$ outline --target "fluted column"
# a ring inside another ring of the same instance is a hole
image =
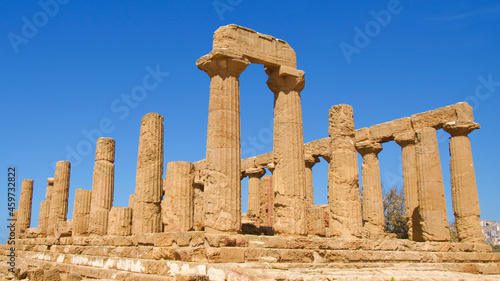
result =
[[[193,193],[193,203],[194,207],[193,216],[193,230],[198,231],[199,231],[203,230],[204,224],[204,185],[203,181],[199,180],[195,180],[194,184],[193,185],[194,188]]]
[[[80,236],[85,235],[89,233],[89,224],[91,208],[92,191],[88,190],[80,189],[76,189],[75,194],[75,198],[73,210],[73,226],[72,235],[76,236]]]
[[[21,192],[19,202],[17,226],[20,233],[24,233],[26,229],[30,228],[31,220],[32,205],[33,187],[33,180],[27,179],[22,180]]]
[[[422,232],[422,237],[424,241],[449,241],[450,237],[448,221],[447,218],[446,205],[439,152],[435,128],[426,127],[416,131],[418,143],[416,149],[418,173],[418,180],[419,206],[421,218]]]
[[[154,113],[148,113],[142,118],[141,123],[138,154],[135,196],[133,219],[133,228],[132,232],[135,234],[144,233],[154,233],[162,231],[161,214],[160,206],[163,189],[162,191],[163,157],[163,118],[160,114]]]
[[[320,162],[319,158],[315,157],[311,155],[305,155],[305,178],[306,190],[305,194],[306,206],[309,207],[314,206],[314,196],[313,179],[312,168],[316,163]]]
[[[66,161],[58,161],[56,164],[56,169],[54,177],[54,184],[52,189],[52,193],[50,203],[50,212],[49,216],[47,233],[49,236],[53,236],[55,231],[58,224],[67,221],[68,203],[69,192],[70,170],[71,166],[70,162]]]
[[[239,76],[249,64],[248,60],[239,54],[224,49],[217,49],[197,61],[198,68],[206,72],[211,77],[207,136],[206,169],[206,183],[204,192],[205,232],[238,232],[241,228],[241,178],[240,115],[239,86]]]
[[[305,86],[304,72],[286,66],[274,67],[265,66],[265,70],[268,75],[267,85],[274,94],[274,115],[273,146],[275,170],[273,176],[273,183],[275,190],[273,231],[277,234],[284,234],[307,235],[307,219],[305,197],[305,182],[304,149],[301,102],[300,93]]]
[[[380,233],[384,233],[385,225],[382,190],[378,154],[382,149],[382,144],[369,140],[357,143],[356,146],[357,151],[363,156],[362,173],[362,211],[364,227],[370,231],[370,234]]]
[[[176,161],[167,163],[167,172],[165,180],[165,197],[162,203],[162,219],[165,232],[171,232],[188,231],[193,229],[194,217],[194,193],[193,195],[194,190],[193,186],[194,182],[194,166],[191,162]]]
[[[398,134],[395,138],[396,143],[401,146],[402,154],[403,180],[403,186],[405,202],[405,216],[407,220],[409,240],[418,241],[423,241],[422,235],[422,231],[420,223],[418,188],[418,175],[416,153],[416,135],[414,131]]]
[[[41,201],[40,206],[39,217],[38,224],[38,228],[41,235],[46,235],[47,233],[47,219],[50,211],[49,208],[49,203],[46,201]]]
[[[250,218],[254,218],[259,217],[260,207],[260,178],[265,174],[265,170],[261,168],[250,168],[245,171],[245,174],[249,176],[248,185],[248,207],[247,216]]]
[[[38,227],[41,235],[45,236],[46,235],[47,235],[48,222],[50,211],[50,203],[54,181],[54,179],[52,178],[47,178],[47,185],[46,190],[45,201],[42,201],[40,205],[39,220]]]
[[[326,232],[325,219],[323,207],[319,205],[315,205],[317,206],[312,206],[308,207],[307,211],[308,221],[308,235],[325,236]]]
[[[89,234],[106,235],[108,226],[108,218],[109,212],[113,204],[114,184],[114,170],[115,148],[115,141],[111,138],[98,138],[97,140],[93,178],[92,195],[90,214],[89,228],[88,230]]]
[[[272,176],[263,176],[260,181],[259,187],[260,205],[259,217],[261,226],[272,227],[273,223],[273,210],[274,192],[272,182]]]
[[[331,154],[329,163],[328,182],[328,198],[330,209],[329,235],[342,237],[361,236],[362,228],[361,201],[359,191],[359,176],[357,160],[357,153],[355,147],[355,136],[353,110],[351,106],[345,104],[341,104],[332,107],[329,112],[329,131]]]
[[[474,130],[480,128],[479,124],[469,121],[458,120],[453,122],[445,123],[443,129],[451,135],[449,147],[451,157],[450,162],[450,166],[452,189],[452,200],[459,242],[478,243],[484,243],[484,238],[480,224],[480,209],[472,155],[470,141],[468,134]]]
[[[125,207],[112,207],[109,213],[108,231],[107,235],[123,236],[127,236],[131,235],[132,213],[132,209]]]
[[[129,209],[130,207],[133,211],[135,200],[135,194],[131,194],[130,196],[129,194],[129,205],[128,203]]]

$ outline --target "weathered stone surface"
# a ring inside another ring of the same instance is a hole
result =
[[[50,203],[46,201],[42,201],[40,204],[39,218],[38,223],[38,227],[41,235],[46,235],[47,233],[47,228],[48,218],[50,210]]]
[[[137,166],[135,197],[132,231],[134,234],[162,232],[162,228],[160,206],[162,194],[163,172],[163,118],[160,114],[154,113],[147,113],[141,120]]]
[[[26,229],[30,228],[31,220],[32,205],[33,187],[33,180],[28,179],[24,179],[22,182],[20,199],[19,200],[19,206],[18,210],[19,210],[17,222],[17,227],[22,234]]]
[[[46,281],[60,281],[61,279],[60,271],[55,268],[50,268],[52,269],[46,270],[44,271],[44,275],[43,280]]]
[[[225,26],[223,26],[216,30],[214,34],[213,49],[230,49],[241,53],[253,63],[276,66],[279,65],[283,65],[296,68],[296,56],[294,50],[284,41],[265,34],[258,33],[250,29],[232,24]]]
[[[359,142],[370,140],[372,139],[371,135],[370,134],[370,128],[368,128],[364,127],[366,128],[361,128],[356,130],[355,133],[355,139],[356,143]]]
[[[56,169],[54,179],[54,185],[52,191],[50,209],[47,232],[48,235],[53,236],[56,229],[56,226],[58,223],[65,222],[67,218],[68,204],[69,190],[70,170],[71,164],[67,161],[60,161],[56,163]]]
[[[472,106],[465,102],[460,102],[455,104],[455,109],[458,121],[459,120],[474,122],[473,110]]]
[[[199,231],[203,230],[204,222],[204,184],[200,184],[195,182],[194,186],[193,195],[193,203],[194,207],[193,214],[193,230]]]
[[[362,227],[361,204],[359,189],[358,169],[357,160],[357,153],[355,149],[354,136],[355,138],[353,111],[351,106],[343,104],[332,107],[329,112],[329,130],[331,153],[331,157],[328,174],[328,195],[330,210],[330,224],[329,222],[330,235],[344,237],[361,236]]]
[[[416,136],[415,132],[412,131],[396,135],[395,139],[396,143],[400,145],[402,150],[403,179],[405,203],[405,214],[408,224],[408,236],[410,240],[417,241],[423,241],[420,222],[418,190],[418,175],[416,153]]]
[[[92,197],[90,215],[89,226],[88,231],[90,234],[105,235],[108,229],[108,214],[104,214],[109,212],[113,204],[114,186],[114,155],[115,143],[114,139],[108,138],[97,138],[95,162],[93,176]]]
[[[272,176],[265,176],[261,178],[259,187],[260,205],[259,217],[261,226],[272,227],[273,223],[273,219],[274,193],[272,182]]]
[[[305,198],[305,182],[304,149],[301,102],[300,93],[305,86],[304,72],[295,69],[283,71],[283,67],[272,67],[266,66],[265,70],[268,75],[267,85],[274,94],[274,115],[273,148],[275,169],[273,173],[274,201],[274,214],[273,229],[275,234],[288,234],[307,235],[307,220]]]
[[[91,207],[92,191],[80,189],[76,189],[75,196],[75,200],[73,210],[73,235],[79,236],[89,234],[89,223]]]
[[[312,169],[314,165],[320,161],[318,158],[311,155],[306,154],[305,157],[305,179],[306,189],[305,193],[306,207],[309,207],[314,205],[314,197],[313,178],[313,174]]]
[[[402,118],[383,123],[371,126],[370,129],[370,135],[373,140],[381,143],[390,141],[394,139],[395,135],[412,130],[411,118],[407,117]]]
[[[323,138],[313,141],[309,142],[305,144],[304,145],[304,153],[307,154],[311,155],[315,157],[323,157],[327,162],[330,156],[330,150],[331,150],[329,142],[329,138]]]
[[[324,210],[322,206],[318,205],[316,206],[309,206],[307,210],[308,228],[308,234],[311,235],[324,236],[326,235],[326,231],[324,214]]]
[[[362,173],[362,208],[364,227],[371,232],[369,234],[375,234],[384,233],[385,227],[381,180],[380,175],[380,170],[378,157],[378,153],[382,150],[382,146],[380,143],[369,140],[368,141],[358,142],[356,146],[357,151],[363,156]]]
[[[169,232],[188,231],[193,229],[194,219],[194,206],[193,202],[194,196],[194,166],[191,162],[176,161],[167,163],[167,172],[165,180],[165,197],[162,203],[162,221],[164,225],[164,231]]]
[[[437,129],[441,129],[444,123],[445,123],[457,120],[457,114],[455,110],[455,105],[450,105],[443,107],[437,109],[425,112],[412,115],[411,118],[412,126],[415,131],[427,127],[431,127]]]
[[[130,196],[129,194],[129,202],[128,207],[132,209],[133,211],[134,207],[135,199],[135,194],[131,194]]]
[[[28,279],[31,281],[43,281],[44,276],[44,272],[43,268],[34,268],[36,269],[32,269],[28,270],[27,275]]]
[[[260,178],[264,175],[266,171],[261,168],[251,168],[246,170],[245,169],[245,174],[249,177],[248,184],[248,207],[247,216],[250,218],[255,218],[259,217],[260,207]]]
[[[209,106],[206,163],[204,197],[205,231],[212,232],[238,232],[241,228],[241,168],[240,121],[239,86],[239,74],[251,63],[239,53],[223,49],[214,49],[211,53],[197,60],[197,67],[204,71],[211,77]]]
[[[418,176],[419,210],[421,216],[422,236],[424,241],[449,241],[450,237],[447,215],[442,172],[439,155],[439,152],[435,128],[426,127],[416,131],[418,143],[416,149],[417,158]]]
[[[480,128],[480,125],[471,121],[460,120],[452,122],[445,123],[443,129],[451,134],[449,148],[451,157],[450,162],[450,166],[452,189],[452,200],[459,242],[480,243],[484,242],[484,237],[482,233],[479,220],[480,212],[478,196],[473,162],[470,141],[467,135],[474,130]]]
[[[47,178],[47,183],[45,199],[48,202],[50,202],[52,195],[52,191],[54,184],[54,178]]]
[[[131,235],[132,217],[132,209],[125,207],[112,207],[109,213],[108,231],[107,235],[126,236]]]

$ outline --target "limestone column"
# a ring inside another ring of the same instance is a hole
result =
[[[108,235],[123,236],[127,236],[131,235],[132,213],[132,209],[125,207],[112,207],[109,213],[108,230]]]
[[[248,185],[248,207],[247,216],[250,218],[255,218],[259,217],[260,207],[260,178],[265,174],[265,170],[261,168],[250,168],[245,171],[245,174],[249,176]]]
[[[447,215],[446,205],[439,152],[435,128],[426,127],[416,131],[418,143],[416,149],[417,158],[418,176],[419,209],[421,217],[422,233],[422,237],[424,241],[449,241],[450,237]]]
[[[38,226],[41,235],[47,235],[48,222],[50,211],[50,203],[52,190],[54,182],[54,178],[47,178],[47,185],[46,190],[45,201],[42,201],[40,205],[39,222]]]
[[[314,206],[314,198],[313,179],[312,168],[316,163],[320,162],[319,158],[315,157],[311,155],[305,155],[305,177],[306,191],[305,195],[306,205],[308,207]]]
[[[362,229],[361,201],[359,191],[359,176],[357,160],[357,153],[355,147],[355,136],[353,110],[351,106],[345,104],[341,104],[332,107],[329,112],[329,132],[331,152],[328,174],[328,197],[330,212],[329,235],[333,236],[348,237],[354,236],[361,237]]]
[[[325,217],[323,207],[319,205],[315,205],[317,206],[311,206],[307,209],[308,221],[308,235],[325,236],[326,234]]]
[[[47,232],[49,236],[53,236],[55,231],[58,224],[67,221],[68,203],[69,191],[70,171],[71,165],[69,161],[58,161],[56,164],[56,169],[54,177],[54,184],[52,189],[52,193],[50,203],[50,211],[48,223],[48,227]]]
[[[165,232],[176,232],[189,231],[193,229],[194,219],[194,190],[193,186],[194,182],[194,166],[191,162],[178,161],[167,163],[167,172],[165,180],[165,197],[162,203],[162,219]]]
[[[92,196],[90,214],[90,218],[88,230],[89,234],[106,235],[108,226],[108,219],[109,211],[113,205],[114,183],[114,170],[115,148],[115,140],[111,138],[97,138],[96,151],[93,177]]]
[[[469,121],[458,120],[453,122],[445,123],[443,129],[451,135],[449,147],[451,157],[450,162],[450,166],[452,189],[452,200],[459,242],[478,243],[484,243],[484,238],[480,224],[480,210],[474,169],[470,141],[468,134],[474,130],[480,128],[479,124]]]
[[[129,209],[130,207],[133,211],[135,199],[135,194],[131,194],[130,196],[129,194],[129,205],[128,203]]]
[[[41,235],[46,235],[47,233],[47,218],[49,214],[50,210],[49,209],[49,203],[46,201],[41,201],[40,206],[39,217],[38,224],[38,228]]]
[[[200,180],[195,180],[194,185],[193,203],[194,207],[193,220],[193,230],[197,231],[201,231],[203,230],[204,222],[204,214],[203,210],[204,206],[204,183]]]
[[[304,149],[301,102],[300,93],[305,86],[304,72],[286,66],[274,67],[266,66],[265,70],[268,75],[267,85],[274,94],[274,115],[273,146],[275,170],[273,176],[273,185],[275,189],[274,206],[274,216],[273,229],[275,234],[284,234],[307,235],[307,218],[305,198],[305,184]]]
[[[409,240],[418,241],[423,241],[420,220],[418,190],[418,176],[416,154],[416,136],[414,131],[410,131],[396,136],[395,139],[396,143],[401,146],[402,154],[403,180],[403,186],[405,201],[405,214],[408,224],[408,234]]]
[[[92,191],[88,190],[80,189],[76,189],[75,193],[75,197],[73,213],[73,226],[72,235],[76,236],[80,236],[85,235],[89,233],[89,223],[91,208]]]
[[[263,176],[260,182],[259,186],[260,206],[259,217],[261,226],[272,227],[273,223],[273,210],[274,192],[272,182],[272,176]]]
[[[51,200],[53,187],[54,185],[54,178],[47,178],[47,185],[46,190],[45,201],[50,202]]]
[[[17,226],[20,233],[24,233],[26,229],[30,228],[31,220],[32,205],[33,187],[33,180],[28,179],[24,179],[22,182],[20,198],[19,201]]]
[[[241,55],[225,49],[216,49],[209,54],[200,58],[197,62],[198,68],[206,72],[211,77],[207,137],[206,168],[206,183],[204,192],[205,232],[238,232],[241,228],[241,170],[240,121],[239,76],[249,64],[248,60]]]
[[[163,155],[163,118],[160,114],[154,113],[148,113],[142,118],[141,123],[138,154],[136,181],[135,197],[133,217],[133,227],[132,231],[134,234],[145,233],[154,233],[162,231],[161,214],[160,206],[162,193]]]
[[[385,225],[382,190],[378,154],[382,149],[382,144],[369,140],[357,143],[356,146],[357,151],[363,156],[362,173],[362,212],[364,227],[369,230],[371,234],[384,233]]]

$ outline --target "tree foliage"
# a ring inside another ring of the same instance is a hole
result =
[[[383,190],[383,202],[385,221],[385,231],[388,233],[394,233],[399,238],[404,239],[408,239],[408,228],[407,221],[405,217],[405,211],[404,194],[402,189],[398,190],[398,187],[393,187],[387,192]]]

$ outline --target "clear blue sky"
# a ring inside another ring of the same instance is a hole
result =
[[[251,1],[245,0],[193,1],[60,1],[57,9],[49,5],[44,8],[36,1],[19,1],[0,2],[0,69],[1,115],[0,164],[4,191],[0,192],[0,220],[6,223],[6,198],[7,166],[16,165],[18,188],[24,178],[34,179],[32,226],[37,226],[39,206],[44,197],[47,177],[53,177],[55,161],[67,159],[69,151],[80,151],[78,158],[70,155],[72,165],[69,219],[72,215],[75,188],[91,189],[95,140],[90,148],[85,131],[95,139],[97,128],[116,140],[115,206],[127,206],[129,194],[134,192],[140,120],[147,112],[161,113],[165,119],[165,161],[196,161],[205,158],[209,87],[209,76],[195,66],[195,60],[211,51],[213,32],[220,26],[235,23],[287,41],[297,53],[298,68],[306,72],[306,86],[302,93],[304,136],[306,142],[328,136],[328,109],[335,104],[346,103],[354,107],[356,129],[467,100],[475,107],[475,119],[483,128],[470,134],[475,164],[482,218],[500,221],[500,188],[496,178],[500,167],[497,143],[500,138],[498,111],[500,104],[500,1],[375,1]],[[272,141],[268,136],[272,127],[273,95],[266,85],[267,77],[261,65],[250,65],[241,77],[241,117],[243,158],[272,150]],[[390,142],[380,154],[382,182],[385,188],[402,185],[400,147]],[[323,159],[314,169],[315,204],[327,204],[327,165]],[[450,191],[448,136],[440,133],[440,148],[449,219],[453,220]],[[136,96],[140,101],[126,100],[143,82],[149,68],[164,73],[145,95]],[[373,24],[379,13],[390,17],[382,17],[382,24]],[[0,240],[6,237],[6,228],[0,227]],[[371,34],[363,41],[357,30]],[[346,55],[341,46],[348,46],[353,53]],[[486,88],[480,79],[494,81]],[[246,178],[243,182],[243,195],[248,191]],[[257,140],[257,144],[249,144],[252,138]],[[246,195],[242,209],[246,212]]]

